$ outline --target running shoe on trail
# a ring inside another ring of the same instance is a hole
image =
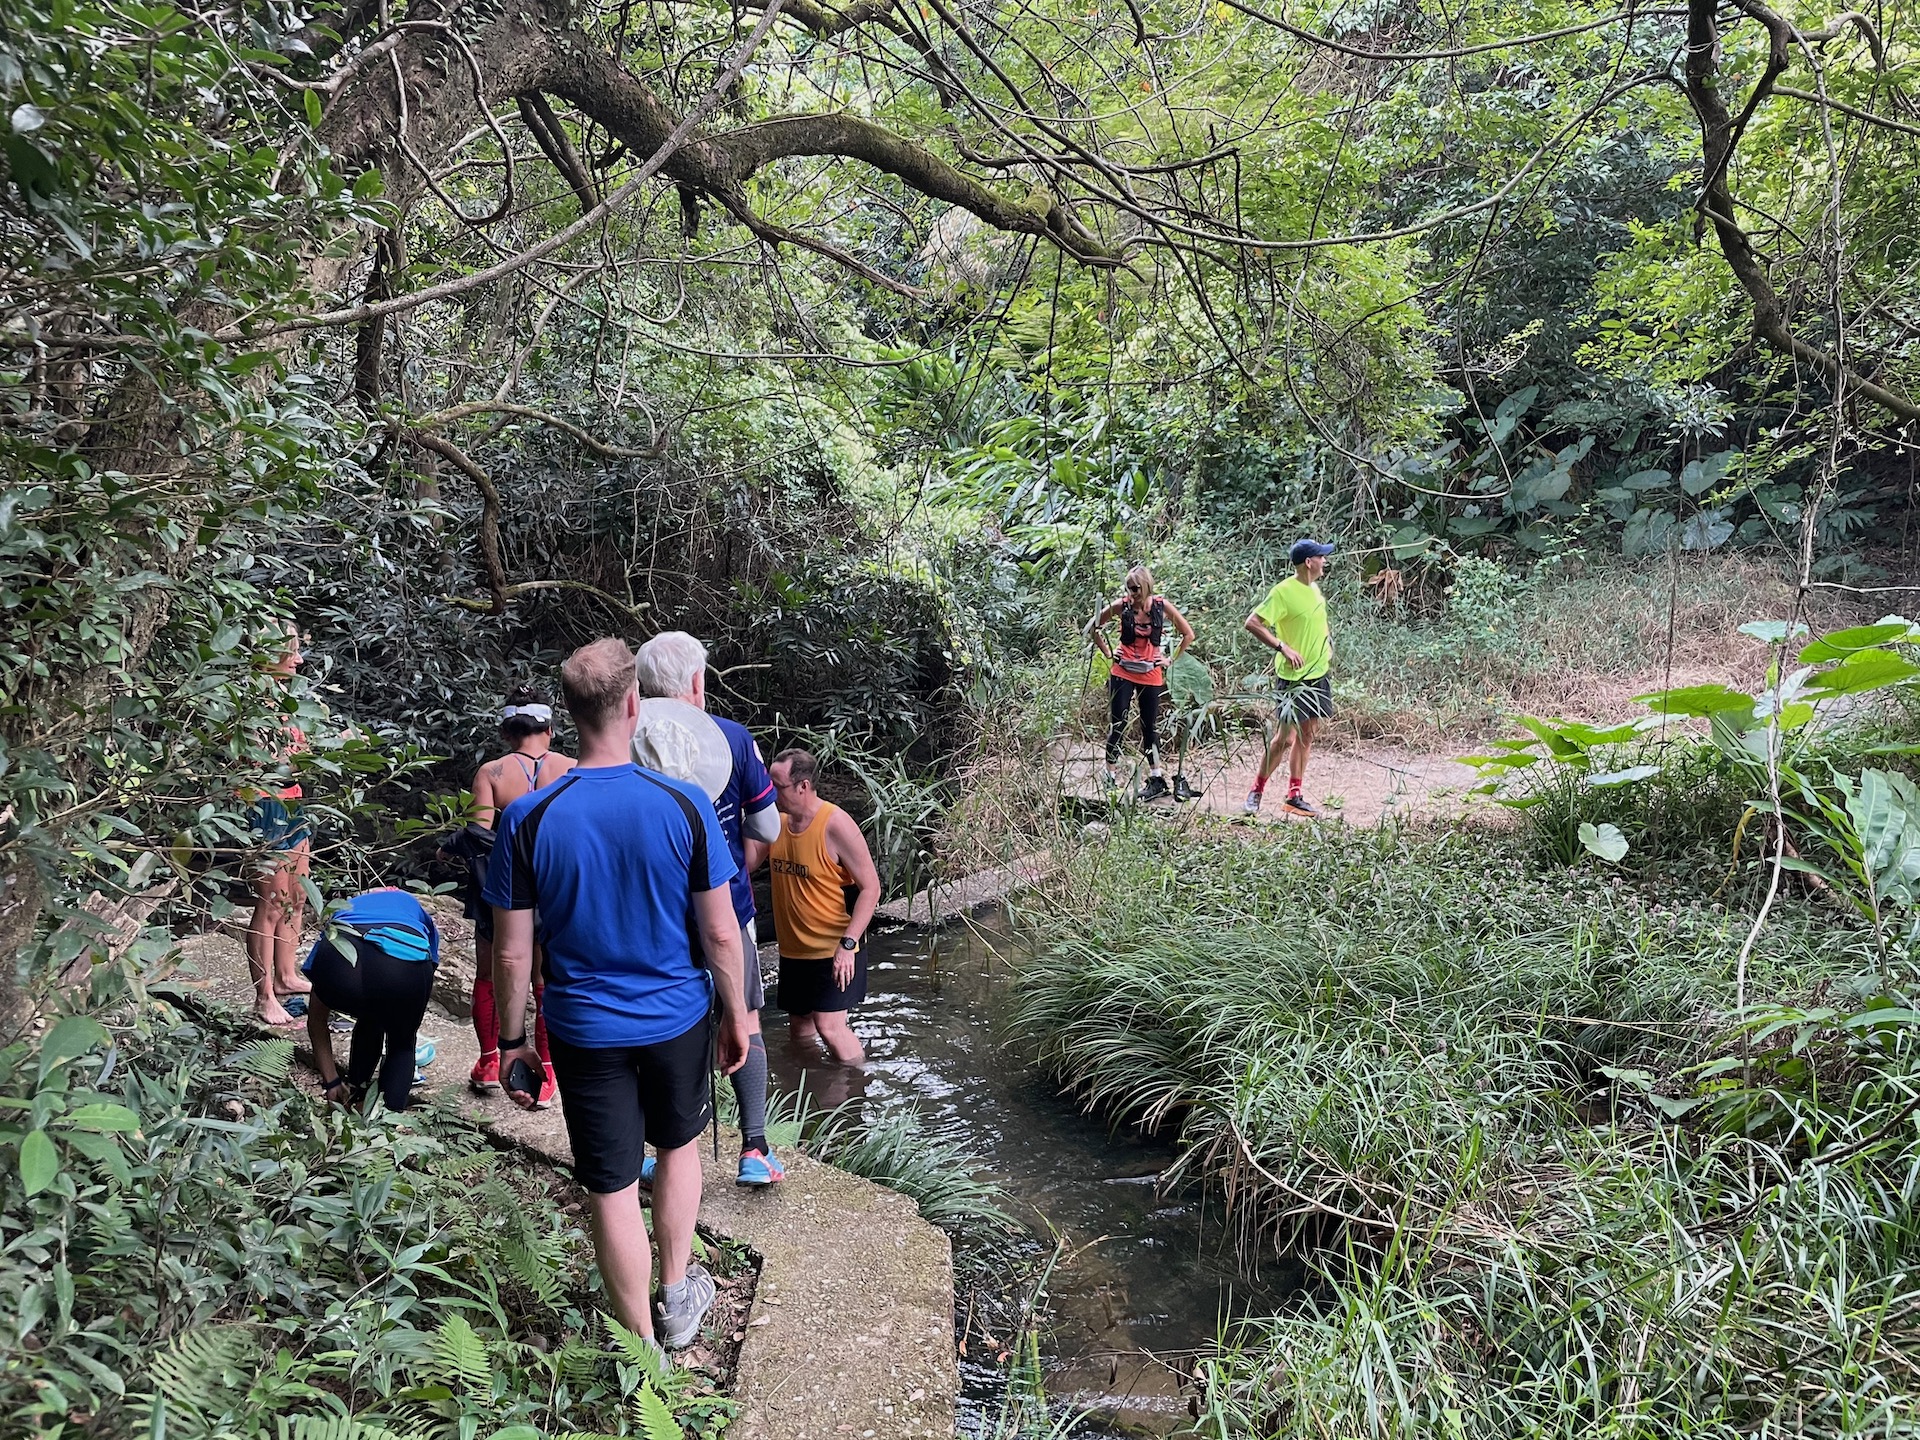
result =
[[[1243,813],[1247,815],[1257,814],[1261,807],[1264,791],[1257,788],[1249,791],[1243,806]]]
[[[468,1082],[471,1089],[477,1093],[484,1094],[501,1090],[498,1049],[482,1054],[471,1069]]]
[[[684,1348],[698,1338],[702,1324],[715,1299],[716,1285],[709,1273],[700,1264],[690,1262],[683,1282],[676,1297],[663,1289],[655,1308],[656,1330],[659,1341],[668,1350]]]
[[[1317,818],[1321,812],[1303,795],[1297,792],[1287,796],[1284,806],[1291,813],[1311,818]]]
[[[785,1178],[784,1166],[770,1148],[764,1151],[752,1150],[741,1153],[737,1177],[737,1184],[744,1187],[760,1187],[782,1182]]]

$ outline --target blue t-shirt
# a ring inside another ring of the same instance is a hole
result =
[[[585,1049],[645,1045],[677,1037],[704,1018],[709,1006],[709,981],[696,959],[699,948],[692,894],[726,885],[736,870],[712,804],[700,788],[630,765],[576,768],[552,785],[514,800],[500,816],[483,895],[488,903],[506,910],[539,909],[548,1029],[565,1042]]]
[[[754,739],[744,725],[721,717],[713,717],[731,746],[733,765],[727,784],[714,804],[737,871],[731,883],[731,898],[738,922],[743,927],[756,916],[751,879],[745,868],[744,817],[773,804],[774,787]]]
[[[352,932],[397,959],[437,965],[439,940],[437,926],[417,897],[400,889],[383,888],[359,894],[327,918],[327,929],[336,926]],[[312,951],[303,966],[303,972],[311,974]],[[327,940],[323,929],[322,939],[315,944],[315,950]]]

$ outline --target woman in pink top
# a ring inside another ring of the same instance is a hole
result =
[[[1142,801],[1156,800],[1169,793],[1160,765],[1157,736],[1157,718],[1160,699],[1165,689],[1165,669],[1185,652],[1195,639],[1192,627],[1173,603],[1155,592],[1153,576],[1145,565],[1136,565],[1127,574],[1125,595],[1103,607],[1090,626],[1094,645],[1111,661],[1108,683],[1110,723],[1105,754],[1109,784],[1118,785],[1117,767],[1129,709],[1137,698],[1140,713],[1142,745],[1149,767],[1149,777],[1139,796]],[[1181,639],[1171,660],[1166,656],[1163,643],[1165,628],[1170,622]],[[1120,623],[1120,644],[1116,651],[1106,633],[1106,626],[1117,618]]]

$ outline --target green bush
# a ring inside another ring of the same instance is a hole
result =
[[[39,1038],[0,1050],[0,1142],[10,1155],[0,1185],[0,1427],[10,1434],[89,1434],[335,1440],[378,1435],[456,1439],[585,1431],[645,1435],[654,1440],[718,1432],[733,1408],[690,1370],[659,1364],[650,1348],[597,1311],[589,1244],[551,1171],[506,1159],[450,1110],[362,1114],[322,1104],[305,1086],[291,1086],[292,1042],[250,1039],[156,1001],[122,1025],[68,1015]]]

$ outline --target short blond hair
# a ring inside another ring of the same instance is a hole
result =
[[[579,731],[598,733],[606,728],[627,694],[636,688],[635,653],[625,642],[612,637],[596,640],[576,650],[561,666],[561,683],[567,707]]]
[[[1150,599],[1155,593],[1155,582],[1151,570],[1144,564],[1137,564],[1128,570],[1125,581],[1130,585],[1137,581],[1141,586],[1141,593]]]

